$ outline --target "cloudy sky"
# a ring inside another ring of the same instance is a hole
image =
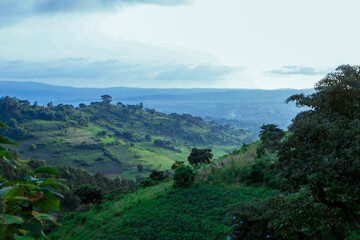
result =
[[[63,85],[81,87],[101,87],[120,86],[143,87],[172,87],[191,88],[195,87],[250,88],[272,89],[279,88],[312,88],[314,83],[341,64],[360,64],[360,33],[359,29],[360,17],[360,0],[254,0],[250,1],[240,0],[25,0],[0,0],[0,81],[34,81],[57,85]]]

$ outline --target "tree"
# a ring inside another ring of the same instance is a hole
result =
[[[107,103],[110,104],[112,100],[112,97],[109,95],[103,95],[102,94],[101,99],[103,102],[103,103]]]
[[[263,125],[260,127],[261,129],[259,136],[262,142],[262,144],[264,147],[269,149],[272,150],[278,149],[279,143],[280,145],[281,140],[284,136],[284,134],[285,134],[283,130],[277,127],[277,125],[273,124],[266,124],[268,125]]]
[[[80,103],[79,106],[81,108],[86,108],[86,105],[84,103]]]
[[[47,105],[48,108],[53,108],[54,106],[52,102],[49,102]]]
[[[204,163],[209,163],[213,156],[212,151],[212,149],[197,149],[195,146],[194,149],[193,147],[189,156],[188,155],[188,160],[191,165],[196,166],[199,164]]]
[[[293,121],[289,129],[291,133],[282,144],[279,153],[279,164],[283,177],[287,178],[293,189],[306,188],[311,192],[315,200],[331,208],[341,209],[355,226],[360,230],[360,183],[359,179],[360,173],[360,76],[360,66],[343,65],[338,67],[335,72],[329,74],[315,85],[315,93],[309,95],[299,94],[289,97],[286,102],[295,101],[297,106],[311,108],[298,114]]]

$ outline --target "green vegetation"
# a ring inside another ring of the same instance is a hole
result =
[[[260,136],[260,141],[249,144],[243,144],[241,148],[217,160],[198,166],[194,169],[197,173],[195,184],[191,185],[190,166],[175,166],[174,187],[168,182],[148,187],[93,208],[88,212],[69,215],[62,220],[66,228],[52,232],[51,239],[83,238],[102,239],[126,239],[130,237],[134,239],[258,239],[296,240],[309,239],[359,239],[360,234],[359,195],[359,161],[360,111],[359,107],[360,85],[360,67],[342,66],[317,84],[316,92],[308,96],[296,95],[290,97],[288,101],[296,101],[298,106],[306,106],[310,109],[301,113],[294,119],[289,132],[285,133],[274,125],[262,125]],[[117,206],[125,206],[118,211]]]
[[[270,196],[272,193],[262,188],[244,188],[236,186],[212,186],[206,185],[194,186],[190,188],[180,188],[176,190],[171,189],[171,181],[152,187],[140,190],[134,193],[123,196],[118,200],[105,202],[99,207],[93,207],[88,212],[70,215],[63,218],[62,223],[64,227],[49,235],[49,239],[162,239],[225,239],[228,226],[223,222],[226,218],[226,213],[223,207],[243,199]]]
[[[211,161],[212,156],[210,148],[192,148],[188,158],[189,165],[175,158],[172,165],[172,170],[153,169],[147,178],[132,191],[123,191],[123,187],[106,195],[97,186],[77,185],[74,193],[84,205],[65,215],[60,221],[63,227],[55,227],[47,229],[50,239],[224,239],[232,240],[237,239],[315,240],[320,239],[334,240],[339,239],[355,240],[360,238],[360,187],[359,183],[360,169],[360,104],[360,66],[346,66],[338,67],[337,72],[329,74],[317,84],[314,93],[306,96],[302,94],[289,97],[287,101],[295,101],[297,106],[307,106],[308,110],[301,112],[293,121],[287,133],[272,124],[262,125],[260,135],[260,141],[246,144],[222,157]],[[146,142],[156,146],[159,151],[183,151],[176,146],[177,141],[163,140],[151,143],[148,136]],[[129,140],[130,147],[136,147],[138,135],[129,131],[124,137]],[[106,139],[111,143],[110,137],[101,130],[96,132],[100,139]],[[135,172],[146,172],[146,166],[137,165]],[[109,99],[101,104],[109,110],[112,106]],[[141,104],[126,109],[141,111]],[[26,165],[34,167],[35,162],[29,161]],[[5,156],[17,155],[9,151]],[[104,161],[104,157],[98,157],[98,162]],[[21,123],[12,121],[13,127]],[[100,128],[94,123],[92,128]],[[112,156],[110,150],[106,155]]]
[[[236,148],[246,139],[254,137],[252,133],[237,130],[213,123],[209,123],[198,117],[193,117],[188,114],[163,114],[151,109],[144,109],[142,104],[135,105],[111,104],[111,96],[103,95],[102,102],[93,102],[89,105],[82,104],[76,108],[70,105],[58,105],[48,104],[46,108],[35,104],[31,105],[28,101],[5,97],[0,100],[0,120],[12,125],[7,131],[1,131],[2,134],[19,142],[20,146],[14,148],[18,153],[20,159],[29,160],[45,160],[50,166],[69,166],[83,169],[92,172],[103,172],[109,176],[120,176],[130,179],[140,179],[146,177],[152,169],[158,168],[162,170],[170,169],[175,161],[185,160],[190,149],[194,147],[212,148],[216,158]],[[138,165],[143,165],[142,170],[138,171]]]
[[[52,213],[60,210],[60,202],[59,197],[63,199],[63,195],[59,192],[61,188],[67,188],[61,181],[53,178],[38,178],[42,175],[59,175],[60,173],[55,169],[48,167],[41,167],[32,172],[28,172],[25,177],[17,179],[13,181],[6,179],[0,172],[0,239],[26,239],[30,240],[34,237],[39,237],[44,236],[43,227],[45,221],[52,222],[57,224],[56,220]],[[15,169],[16,167],[12,161],[10,154],[6,151],[4,147],[0,146],[0,160],[5,162]],[[16,143],[0,135],[0,144],[5,144],[16,145]],[[0,121],[0,127],[6,128],[6,126]]]
[[[180,167],[176,168],[173,179],[174,179],[174,188],[185,187],[190,187],[192,184],[194,180],[195,176],[195,174],[192,168],[188,166],[178,166]]]
[[[193,148],[191,151],[189,156],[188,157],[188,162],[193,166],[198,166],[198,165],[203,163],[208,164],[212,158],[213,157],[212,150],[213,149],[201,149]]]

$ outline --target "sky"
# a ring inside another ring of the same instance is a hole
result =
[[[56,85],[80,87],[112,87],[117,86],[155,88],[253,88],[266,89],[289,88],[311,88],[328,73],[334,71],[337,66],[344,64],[358,65],[360,61],[360,31],[358,31],[360,20],[360,0],[254,0],[250,1],[240,0],[25,0],[0,0],[0,81],[33,81]]]

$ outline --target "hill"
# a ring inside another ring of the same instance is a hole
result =
[[[133,105],[127,105],[121,104],[113,105],[108,102],[93,102],[89,105],[82,104],[76,108],[70,105],[59,104],[55,106],[51,103],[44,107],[21,100],[5,97],[0,102],[0,120],[9,125],[9,129],[1,134],[16,140],[21,146],[15,147],[21,159],[45,160],[49,166],[68,166],[79,167],[94,173],[100,171],[112,176],[117,175],[127,178],[140,178],[146,176],[154,168],[169,169],[175,160],[185,160],[192,147],[212,148],[216,158],[238,147],[241,143],[251,141],[255,137],[252,133],[242,130],[235,130],[228,126],[224,126],[211,122],[207,122],[199,117],[193,117],[188,114],[166,114],[158,112],[153,109],[143,109],[143,104]]]
[[[131,88],[122,87],[106,88],[79,88],[56,86],[31,82],[12,82],[0,81],[0,96],[8,96],[17,97],[21,99],[27,99],[32,102],[37,101],[41,105],[45,105],[49,102],[56,104],[71,104],[76,106],[82,103],[88,104],[97,100],[97,96],[107,94],[113,97],[114,102],[121,102],[134,105],[143,102],[145,107],[149,108],[153,108],[160,112],[169,113],[190,114],[194,116],[206,117],[215,121],[220,119],[235,120],[230,122],[230,124],[239,125],[236,121],[241,121],[240,127],[246,127],[257,134],[259,127],[263,124],[273,123],[278,125],[285,130],[292,119],[300,110],[293,104],[285,104],[284,102],[287,97],[301,92],[308,93],[313,92],[313,89],[305,89],[301,90],[289,89],[266,90],[254,89],[157,89]]]

